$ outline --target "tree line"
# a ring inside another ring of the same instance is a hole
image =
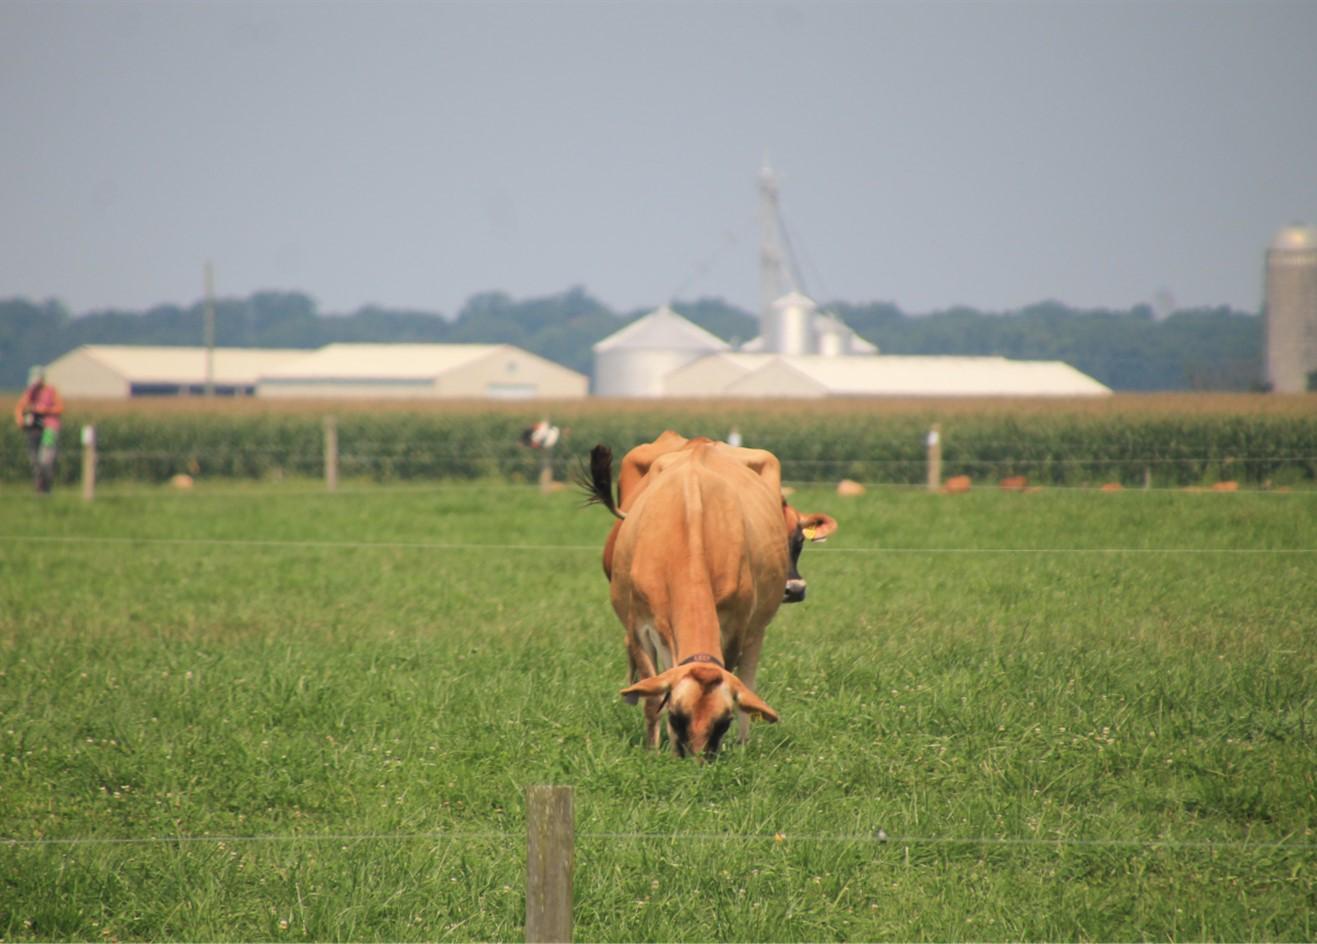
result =
[[[963,307],[910,316],[892,303],[832,303],[825,306],[886,354],[1002,355],[1012,358],[1062,360],[1117,390],[1257,390],[1261,377],[1262,325],[1259,316],[1223,307],[1181,310],[1159,320],[1146,305],[1124,310],[1075,309],[1050,300],[1014,311],[997,313]],[[648,311],[615,312],[578,286],[557,294],[521,300],[496,291],[474,295],[453,318],[433,312],[366,306],[350,314],[323,314],[312,297],[298,292],[266,292],[215,301],[215,335],[217,346],[312,348],[335,342],[510,343],[589,375],[593,366],[592,345]],[[21,389],[31,364],[45,364],[82,344],[201,345],[204,327],[204,304],[157,306],[145,311],[102,310],[75,316],[57,301],[36,302],[14,298],[0,301],[0,388]],[[683,316],[735,344],[758,334],[757,317],[716,297],[672,304]]]

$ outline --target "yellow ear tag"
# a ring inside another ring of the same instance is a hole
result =
[[[804,537],[808,540],[812,541],[817,531],[817,528],[806,528],[802,530],[802,532]]]

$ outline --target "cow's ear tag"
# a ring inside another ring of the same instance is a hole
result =
[[[816,528],[805,528],[802,532],[804,537],[808,540],[813,541],[817,530]]]

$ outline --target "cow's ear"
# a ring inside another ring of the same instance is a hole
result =
[[[837,522],[830,516],[824,513],[814,513],[801,516],[799,522],[807,538],[814,542],[821,542],[825,540],[837,530]]]
[[[633,705],[642,697],[654,697],[668,694],[671,687],[670,680],[661,675],[650,677],[621,690],[620,694],[627,703]]]
[[[770,723],[776,723],[779,719],[778,714],[766,703],[747,687],[738,681],[735,691],[735,700],[737,707],[746,712],[757,716]]]

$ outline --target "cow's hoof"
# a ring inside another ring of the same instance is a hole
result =
[[[806,582],[802,579],[793,579],[787,581],[783,603],[795,603],[803,601],[806,595]]]

